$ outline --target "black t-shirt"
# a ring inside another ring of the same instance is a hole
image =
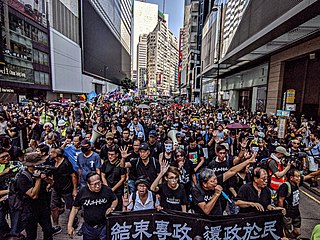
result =
[[[100,154],[100,158],[106,161],[107,159],[108,161],[108,153],[109,149],[114,147],[115,145],[116,149],[118,149],[118,145],[116,144],[110,145],[112,146],[108,146],[105,144],[101,147]]]
[[[240,200],[249,202],[260,203],[263,207],[264,209],[268,208],[266,207],[271,204],[271,192],[269,188],[267,187],[263,188],[260,193],[260,197],[258,193],[258,192],[254,187],[252,182],[250,182],[240,187],[236,200]],[[260,212],[254,207],[249,207],[245,208],[240,208],[240,213],[256,212]]]
[[[181,170],[180,171],[180,183],[184,185],[186,193],[188,193],[189,195],[192,185],[192,175],[195,174],[194,167],[190,161],[185,161],[185,162]],[[179,167],[178,166],[178,162],[177,161],[173,161],[171,164],[171,166]]]
[[[43,180],[41,180],[40,190],[36,199],[33,199],[26,194],[26,193],[30,188],[34,187],[35,181],[34,179],[31,179],[24,174],[20,174],[20,175],[17,179],[18,192],[22,194],[23,198],[24,206],[24,208],[29,209],[38,210],[42,209],[49,208],[50,200],[50,193],[46,190],[47,186],[47,183]],[[28,172],[25,174],[29,174],[31,178],[31,174]]]
[[[130,162],[134,171],[136,171],[138,177],[143,175],[149,177],[151,183],[152,182],[156,179],[156,178],[158,174],[160,171],[160,166],[159,161],[154,158],[149,157],[149,161],[147,165],[146,166],[140,158],[131,159]]]
[[[115,195],[109,187],[102,185],[100,192],[96,193],[89,190],[88,186],[81,188],[74,201],[73,206],[78,207],[83,207],[84,213],[84,221],[91,226],[100,225],[106,222],[105,214],[107,209],[111,207],[112,202],[116,199]]]
[[[65,157],[63,161],[57,168],[53,173],[53,178],[54,182],[53,187],[58,193],[66,194],[64,193],[71,193],[73,189],[72,177],[71,174],[75,172],[74,171],[72,165],[68,160],[66,157]]]
[[[216,190],[206,190],[201,187],[203,186],[196,185],[192,190],[192,195],[195,206],[195,212],[198,213],[204,214],[202,210],[198,205],[199,203],[203,202],[207,203],[213,198],[215,191]],[[222,216],[223,213],[220,201],[221,197],[221,195],[216,202],[214,206],[209,215]],[[217,178],[218,185],[222,185],[223,181],[223,175],[218,175]]]
[[[191,149],[189,145],[187,148],[187,157],[193,164],[195,168],[198,164],[199,164],[201,156],[202,157],[204,157],[204,155],[202,147],[201,147],[197,144],[196,148],[192,149]]]
[[[158,193],[160,196],[160,205],[165,209],[180,211],[182,211],[182,205],[186,205],[187,203],[187,198],[185,190],[182,184],[180,184],[178,188],[174,190],[168,187],[167,183],[163,183],[163,184],[159,186],[159,190]]]
[[[110,161],[105,161],[102,166],[101,171],[101,172],[105,173],[105,175],[108,186],[112,188],[113,187],[121,180],[121,176],[126,174],[126,170],[125,169],[120,167],[120,162],[119,160],[114,163],[115,164],[110,163]],[[124,186],[122,184],[116,191],[115,193],[123,193]]]
[[[126,146],[128,147],[128,152],[133,151],[133,139],[128,139],[130,140],[126,141],[123,139],[121,139],[119,143],[119,146],[123,147]]]
[[[288,182],[291,186],[291,193],[288,197],[288,187],[287,183],[284,183],[280,185],[278,192],[278,197],[285,197],[284,206],[284,207],[286,210],[286,216],[289,217],[294,218],[298,216],[300,216],[299,206],[300,200],[300,194],[299,187],[295,185],[293,185],[289,182]]]
[[[153,158],[159,159],[159,156],[162,151],[163,153],[163,151],[162,147],[160,143],[156,142],[157,143],[151,144],[149,142],[150,150],[150,157],[155,157]]]
[[[242,178],[237,174],[229,179],[228,182],[228,186],[234,188],[234,190],[238,193],[239,190],[241,186],[249,182],[251,182],[252,179],[251,174],[248,173],[246,174],[244,179]]]
[[[130,168],[129,171],[129,179],[132,180],[136,180],[137,178],[137,173],[136,168]],[[126,159],[126,162],[130,162],[132,158],[133,159],[139,158],[139,155],[140,157],[139,153],[136,153],[133,151],[128,152],[132,154]]]
[[[217,176],[222,174],[228,171],[233,165],[233,158],[228,156],[226,160],[221,162],[216,161],[216,158],[211,161],[208,165],[208,169],[209,168],[213,170]]]

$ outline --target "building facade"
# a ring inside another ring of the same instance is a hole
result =
[[[178,42],[177,38],[173,34],[168,28],[167,23],[163,21],[159,21],[156,27],[148,36],[147,50],[148,62],[147,84],[145,86],[147,94],[153,96],[165,96],[170,97],[174,91],[176,91],[178,76],[178,63],[179,59]]]
[[[158,13],[159,9],[157,4],[152,4],[137,0],[133,0],[133,10],[132,31],[131,54],[132,64],[131,68],[132,76],[132,80],[136,82],[139,76],[138,75],[137,49],[139,41],[140,36],[144,34],[148,34],[154,30],[158,22]]]
[[[205,65],[201,73],[203,79],[207,81],[203,86],[203,90],[206,90],[205,84],[211,85],[215,91],[218,101],[226,103],[235,109],[245,108],[253,112],[261,111],[273,114],[280,109],[287,109],[298,115],[304,113],[307,117],[320,118],[320,103],[318,91],[319,73],[319,56],[320,48],[319,44],[320,28],[320,1],[292,1],[288,0],[278,1],[274,0],[268,1],[259,0],[251,1],[230,1],[219,3],[218,10],[210,13],[212,19],[206,19],[207,31],[213,32],[212,36],[216,36],[213,41],[212,52],[206,56],[214,60]],[[205,53],[209,41],[205,41],[202,48]],[[217,58],[215,60],[215,52],[219,53]],[[203,40],[206,38],[203,28]]]
[[[59,0],[55,1],[50,1],[50,13],[49,18],[51,25],[50,31],[52,36],[51,46],[53,86],[53,91],[49,97],[50,99],[65,98],[74,98],[83,93],[88,93],[93,90],[100,93],[114,90],[119,84],[121,79],[130,75],[130,68],[131,62],[130,58],[131,12],[131,5],[130,0],[124,0],[111,2],[109,1],[87,0]]]
[[[145,90],[147,85],[148,85],[147,80],[147,74],[148,70],[147,69],[148,65],[147,56],[148,38],[148,34],[141,34],[139,38],[139,42],[137,48],[137,65],[138,85],[138,90],[140,95],[142,95],[146,94]]]
[[[1,35],[1,48],[2,63],[0,69],[0,102],[17,102],[26,99],[31,99],[40,100],[45,98],[47,92],[51,90],[50,44],[50,36],[47,18],[47,1],[35,1],[31,0],[27,1],[10,0],[0,1]]]

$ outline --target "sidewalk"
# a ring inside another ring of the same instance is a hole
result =
[[[62,232],[58,234],[53,237],[54,240],[69,240],[71,239],[68,235],[67,232],[67,228],[68,216],[69,212],[67,209],[60,217],[59,219],[60,225],[62,229]],[[77,230],[74,232],[77,233],[81,226],[83,221],[83,219],[80,215],[80,211],[78,214],[79,220],[79,225]],[[38,227],[38,238],[41,239],[42,235],[41,227],[39,225]],[[75,233],[75,235],[72,239],[77,240],[81,240],[82,238],[82,236],[77,236]]]

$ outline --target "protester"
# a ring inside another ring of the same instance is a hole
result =
[[[75,217],[80,208],[80,206],[83,210],[84,222],[82,226],[83,238],[86,239],[96,239],[105,240],[107,239],[106,234],[107,229],[106,222],[106,216],[114,211],[118,203],[116,196],[109,187],[103,184],[100,175],[96,172],[91,172],[86,175],[86,179],[87,185],[81,188],[75,199],[69,216],[68,227],[68,233],[71,238],[74,234],[74,230],[73,226]]]

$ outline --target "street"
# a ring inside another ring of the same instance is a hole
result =
[[[302,217],[302,233],[301,237],[305,239],[310,239],[311,233],[315,225],[320,223],[320,213],[319,209],[320,205],[320,197],[312,193],[305,188],[301,186],[300,203],[300,209]],[[310,196],[314,198],[315,198],[315,200],[311,199]]]
[[[302,233],[301,238],[304,239],[310,239],[311,233],[315,225],[320,223],[320,213],[319,209],[320,205],[320,197],[312,193],[305,188],[301,186],[301,192],[300,209],[302,216]],[[67,223],[66,212],[62,217],[60,221],[61,225],[63,229],[62,233],[58,234],[53,238],[57,240],[70,239],[67,235],[66,227]],[[42,235],[40,228],[38,228],[38,237],[41,237]],[[76,236],[72,239],[82,239],[82,237]],[[313,197],[314,199],[310,198]]]

